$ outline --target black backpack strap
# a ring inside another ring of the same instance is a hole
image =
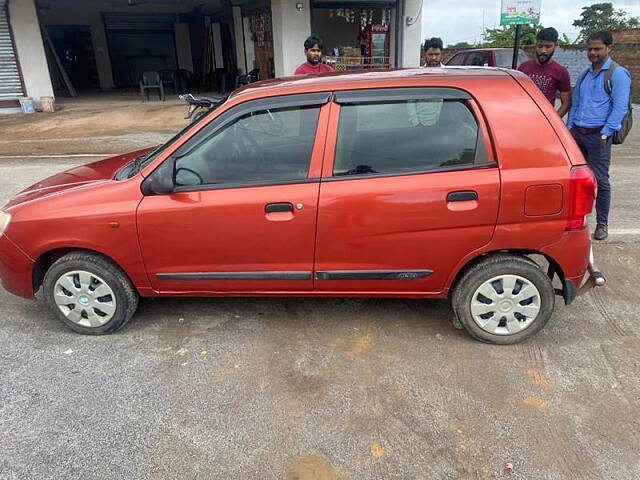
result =
[[[579,90],[580,87],[585,78],[588,73],[590,69],[590,67],[589,67],[580,74],[576,82],[575,88]]]
[[[612,81],[612,77],[614,72],[620,65],[616,62],[612,60],[612,62],[609,68],[605,73],[604,80],[604,88],[607,94],[611,96],[613,90]]]
[[[579,104],[580,98],[580,91],[581,85],[589,71],[589,68],[588,68],[582,72],[577,78],[574,90],[574,94],[572,95],[572,99],[573,103],[577,106]]]

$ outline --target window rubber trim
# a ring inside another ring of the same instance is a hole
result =
[[[243,188],[262,187],[288,185],[315,183],[319,183],[321,179],[318,177],[314,178],[307,178],[287,180],[256,182],[239,183],[219,184],[209,184],[189,186],[183,186],[175,187],[174,193],[196,192],[216,190],[235,189]]]
[[[471,100],[473,97],[467,92],[458,88],[442,87],[402,87],[398,88],[382,88],[339,91],[335,93],[334,101],[340,105],[351,104],[372,103],[393,101],[441,99],[444,100]]]
[[[485,164],[469,164],[461,165],[458,167],[447,167],[427,170],[406,172],[386,173],[371,173],[365,174],[343,175],[334,176],[322,178],[322,183],[327,182],[351,180],[370,178],[378,178],[395,177],[441,173],[469,170],[475,170],[493,168],[497,168],[497,164],[494,162],[488,162]]]

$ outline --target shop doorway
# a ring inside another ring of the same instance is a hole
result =
[[[255,68],[259,70],[259,79],[263,80],[275,77],[275,68],[273,48],[273,40],[271,10],[263,10],[252,14],[248,17],[249,21],[249,30],[251,38],[245,38],[245,42],[253,42],[254,53],[255,57]],[[252,66],[248,66],[250,71]]]
[[[56,53],[74,88],[79,91],[84,91],[101,88],[97,69],[90,26],[47,26],[46,28]],[[58,81],[53,82],[57,94],[66,93],[65,86]]]
[[[137,87],[144,71],[149,72],[175,71],[177,67],[177,59],[174,29],[175,15],[146,15],[104,14],[104,21],[108,42],[115,87]]]
[[[325,63],[332,65],[336,71],[368,69],[375,68],[390,68],[394,66],[392,51],[392,35],[395,35],[393,23],[394,11],[389,8],[380,9],[364,8],[316,8],[312,9],[312,31],[321,37],[324,44],[324,59]]]

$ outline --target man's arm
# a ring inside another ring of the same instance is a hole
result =
[[[560,96],[561,104],[557,111],[559,116],[562,118],[566,115],[570,108],[571,104],[571,93],[570,91],[568,92],[560,92]]]
[[[568,71],[566,68],[562,67],[559,85],[558,85],[560,93],[561,106],[559,107],[558,112],[559,116],[562,118],[566,115],[569,110],[571,103],[571,89],[570,76]]]
[[[631,84],[631,77],[629,72],[623,67],[618,67],[613,73],[611,80],[612,88],[611,98],[612,102],[612,109],[602,130],[601,133],[607,136],[611,136],[622,127],[622,121],[628,110]]]

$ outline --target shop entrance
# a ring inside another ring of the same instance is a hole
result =
[[[148,71],[160,72],[166,70],[175,71],[177,67],[177,61],[174,34],[175,15],[130,15],[117,13],[103,14],[109,46],[114,83],[118,87],[136,87],[142,76],[143,72]]]
[[[384,8],[372,8],[373,4],[369,4],[369,8],[336,8],[338,7],[358,5],[354,3],[335,3],[315,3],[312,12],[312,31],[323,39],[324,47],[324,62],[333,66],[336,71],[355,70],[377,68],[390,68],[395,66],[393,51],[395,28],[395,11],[392,4],[383,4]],[[335,8],[326,8],[330,6]]]
[[[249,24],[250,39],[245,39],[245,45],[248,41],[253,43],[255,59],[255,67],[258,71],[259,78],[262,80],[275,77],[275,69],[273,47],[273,38],[271,12],[269,9],[264,9],[250,15],[247,19]],[[252,67],[249,66],[249,72]]]
[[[75,89],[82,91],[96,89],[100,87],[90,26],[47,26],[47,31],[57,55]],[[66,88],[62,82],[60,76],[56,75],[52,79],[56,95],[66,94]]]

